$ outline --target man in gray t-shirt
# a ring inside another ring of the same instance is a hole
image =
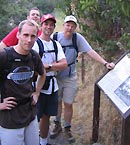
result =
[[[78,54],[78,52],[85,52],[92,58],[104,65],[109,69],[115,68],[114,67],[114,63],[109,63],[104,60],[100,55],[95,52],[86,40],[81,34],[77,33],[76,34],[76,38],[77,50],[73,43],[74,32],[75,32],[77,25],[77,20],[74,16],[70,15],[71,16],[67,16],[64,21],[64,31],[62,32],[58,32],[56,37],[53,36],[53,38],[56,38],[59,43],[60,41],[61,46],[62,46],[67,60],[68,66],[65,70],[61,71],[59,71],[57,75],[57,79],[59,87],[59,93],[58,91],[59,97],[59,103],[58,114],[54,122],[55,122],[55,126],[51,133],[50,134],[50,138],[54,138],[62,131],[61,122],[62,104],[62,100],[64,104],[64,126],[65,132],[68,137],[68,141],[70,142],[74,142],[75,139],[74,138],[71,132],[71,123],[73,112],[73,103],[77,94],[78,87],[77,82],[76,63],[76,58]]]

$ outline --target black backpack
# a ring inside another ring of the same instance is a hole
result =
[[[37,42],[39,49],[39,54],[42,59],[43,54],[46,53],[55,53],[55,54],[56,59],[55,57],[57,63],[58,60],[57,58],[58,52],[58,48],[55,40],[51,39],[51,40],[53,43],[54,49],[53,50],[49,50],[45,51],[44,48],[44,46],[41,40],[40,40],[38,37]],[[48,89],[50,85],[50,80],[52,79],[53,84],[52,89],[52,94],[54,91],[54,80],[53,76],[46,76],[46,79],[42,89],[47,90],[48,90]]]
[[[53,41],[54,50],[50,50],[46,51],[44,50],[44,46],[41,40],[38,38],[37,41],[37,43],[39,47],[39,54],[42,59],[43,53],[50,53],[54,52],[56,57],[56,62],[57,62],[58,48],[56,43],[55,40],[51,39],[52,43]]]
[[[13,57],[13,54],[12,49],[14,48],[10,47],[4,48],[5,52],[6,50],[7,56],[7,60],[5,64],[6,65],[4,65],[2,70],[0,70],[0,94],[1,92],[4,87],[4,81],[6,80],[7,76],[11,71],[12,66],[14,62],[18,62],[20,60],[18,59]],[[30,51],[30,52],[32,56],[32,58],[34,65],[34,69],[36,65],[36,58],[35,54],[33,50]],[[34,81],[36,81],[35,79]]]
[[[77,53],[77,56],[75,57],[78,57],[78,54],[79,50],[78,52],[77,39],[77,33],[73,33],[72,40],[72,45],[69,45],[63,46],[62,44],[62,48],[68,47],[72,47],[73,46],[75,49]],[[57,40],[58,32],[55,32],[53,36],[53,39],[57,41],[59,40]],[[75,63],[75,59],[73,62],[68,64],[68,66],[70,66]],[[78,61],[77,59],[76,62]],[[64,52],[65,54],[65,51]]]
[[[72,45],[62,46],[64,49],[64,47],[68,47],[73,45],[75,49],[76,49],[77,54],[78,54],[78,50],[77,41],[77,33],[73,33],[72,39],[72,43],[74,43]],[[59,40],[57,40],[58,32],[55,32],[53,36],[53,39],[57,41]],[[77,55],[77,56],[78,56],[79,55]]]

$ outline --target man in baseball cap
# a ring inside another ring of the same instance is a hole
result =
[[[70,16],[66,16],[64,20],[64,23],[70,22],[70,21],[74,22],[77,26],[77,19],[72,15],[68,15]]]
[[[52,14],[46,14],[42,16],[41,21],[41,30],[42,32],[38,39],[35,43],[33,47],[33,49],[39,52],[40,48],[43,53],[42,57],[42,61],[46,70],[46,81],[47,87],[44,86],[39,96],[37,105],[38,111],[38,116],[40,131],[40,145],[50,145],[48,142],[48,135],[49,131],[50,117],[52,116],[56,116],[58,112],[58,86],[57,81],[55,75],[56,71],[59,71],[66,68],[67,66],[67,62],[65,56],[65,55],[59,42],[55,41],[51,39],[51,36],[55,28],[56,19],[55,18]],[[40,43],[40,45],[38,45],[37,41],[41,42]]]
[[[59,88],[58,93],[59,98],[58,107],[58,113],[54,121],[55,125],[51,132],[50,133],[50,138],[53,139],[57,137],[62,130],[63,129],[69,143],[71,143],[75,142],[75,138],[73,135],[73,131],[71,131],[72,122],[73,114],[73,104],[77,95],[78,89],[77,77],[78,77],[76,73],[76,58],[78,54],[78,52],[86,52],[89,56],[107,67],[109,69],[115,68],[113,63],[108,63],[98,54],[92,48],[85,38],[79,33],[77,32],[78,33],[75,32],[77,27],[77,20],[74,16],[70,15],[64,19],[64,26],[63,24],[64,30],[62,31],[57,33],[57,31],[53,36],[53,38],[59,42],[65,51],[64,50],[65,54],[67,60],[68,66],[65,70],[59,71],[57,73],[57,79]],[[64,112],[64,120],[62,120],[62,112]],[[61,106],[64,105],[64,107]],[[75,44],[76,41],[76,46]],[[63,121],[63,125],[62,123]]]
[[[41,24],[47,20],[51,19],[52,20],[53,20],[55,24],[56,22],[56,21],[55,17],[51,14],[46,14],[42,16],[41,20]]]

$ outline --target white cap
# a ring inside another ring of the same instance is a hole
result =
[[[68,16],[66,16],[65,20],[64,18],[64,23],[71,21],[75,23],[77,26],[77,19],[72,15]]]

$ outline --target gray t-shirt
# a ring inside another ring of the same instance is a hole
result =
[[[58,32],[57,39],[57,40],[61,45],[63,48],[63,50],[65,53],[66,58],[68,63],[68,67],[65,70],[61,71],[58,72],[57,78],[61,78],[64,79],[62,78],[72,77],[77,75],[76,70],[76,60],[77,52],[75,48],[74,49],[72,39],[68,39],[64,37],[64,32]],[[89,52],[92,48],[87,41],[81,34],[77,33],[76,42],[78,50],[78,52]]]
[[[85,38],[80,34],[79,33],[75,33],[77,34],[77,40],[76,41],[79,53],[80,52],[87,52],[91,50],[92,48]],[[57,39],[57,41],[62,45],[60,46],[72,45],[72,39],[66,39],[64,36],[64,32],[58,32]]]

